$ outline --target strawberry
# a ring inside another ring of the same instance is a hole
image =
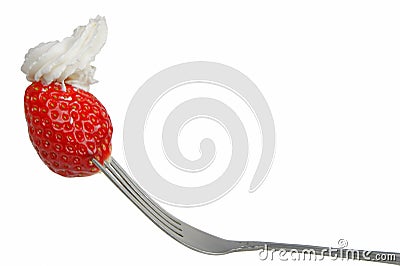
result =
[[[92,159],[94,158],[103,164],[110,156],[111,152],[111,139],[113,130],[110,118],[102,104],[90,93],[67,84],[64,85],[58,82],[54,82],[48,85],[44,85],[40,82],[34,82],[26,88],[24,100],[25,114],[30,139],[39,156],[43,161],[52,171],[65,177],[88,176],[98,172],[100,170],[93,164]]]

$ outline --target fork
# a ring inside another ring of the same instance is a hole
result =
[[[282,252],[290,254],[294,250],[300,254],[310,252],[317,256],[327,256],[345,259],[354,259],[400,265],[400,253],[357,250],[358,257],[354,252],[354,250],[341,248],[335,250],[337,252],[327,252],[333,248],[318,246],[256,241],[239,241],[227,240],[213,235],[198,229],[180,220],[169,213],[153,200],[127,173],[118,163],[113,157],[108,161],[104,162],[104,166],[93,158],[93,162],[128,199],[133,203],[156,225],[167,234],[174,239],[187,247],[199,252],[212,255],[219,255],[242,251],[260,251],[260,259],[263,252]],[[384,256],[392,260],[378,260]],[[353,254],[351,258],[348,254]],[[367,256],[361,255],[366,253]]]

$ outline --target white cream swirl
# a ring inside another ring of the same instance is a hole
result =
[[[25,56],[25,60],[21,68],[22,72],[26,74],[27,79],[32,82],[39,81],[47,85],[55,81],[66,83],[85,90],[89,90],[89,85],[96,82],[93,77],[95,71],[95,67],[90,65],[106,42],[107,36],[107,25],[104,17],[97,16],[95,19],[90,19],[89,23],[85,26],[80,26],[75,29],[72,36],[65,38],[61,41],[57,41],[42,43],[33,48],[31,48]]]

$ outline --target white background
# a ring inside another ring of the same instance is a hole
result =
[[[399,251],[400,239],[398,210],[400,175],[399,161],[400,157],[400,1],[140,1],[37,1],[12,1],[0,10],[1,40],[1,72],[2,102],[1,106],[2,172],[0,180],[0,265],[136,265],[140,263],[187,265],[267,265],[306,265],[306,262],[285,263],[260,261],[256,252],[216,256],[202,255],[182,246],[165,235],[148,220],[102,175],[76,179],[67,179],[55,175],[43,165],[29,142],[23,111],[23,92],[29,84],[20,70],[26,51],[42,41],[50,41],[69,36],[76,26],[86,24],[89,18],[100,14],[106,16],[109,28],[108,42],[96,59],[96,77],[100,82],[90,89],[106,106],[113,120],[115,131],[113,138],[113,155],[124,164],[122,135],[125,112],[132,96],[144,81],[162,69],[180,63],[197,60],[215,61],[229,65],[243,72],[258,85],[270,105],[276,125],[277,143],[274,163],[266,182],[253,195],[247,192],[252,173],[247,171],[241,181],[227,196],[212,204],[197,208],[164,207],[182,219],[211,233],[230,239],[261,240],[334,246],[340,238],[347,239],[351,248]],[[324,260],[324,265],[343,265],[347,263]]]

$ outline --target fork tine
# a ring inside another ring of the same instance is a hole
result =
[[[126,172],[118,163],[112,156],[111,158],[111,165],[125,181],[131,188],[135,190],[135,191],[154,211],[158,213],[165,219],[169,221],[169,223],[178,229],[181,230],[180,228],[181,222],[176,218],[167,212],[153,200],[149,197],[147,193],[143,191],[143,189],[133,180],[130,177]]]
[[[110,163],[105,163],[103,167],[97,160],[93,159],[93,163],[101,170],[120,191],[146,215],[149,219],[161,229],[172,237],[176,239],[183,236],[180,228],[175,227],[167,221],[163,217],[148,205],[147,201],[143,199],[136,193],[134,189],[130,187],[117,171],[111,167]]]
[[[182,231],[181,227],[179,222],[177,222],[170,217],[171,215],[166,214],[164,210],[160,211],[161,207],[157,204],[139,188],[139,187],[129,176],[125,171],[120,171],[115,167],[111,164],[105,161],[106,168],[116,176],[122,177],[121,181],[128,190],[150,211],[161,221],[159,222],[167,223],[168,226],[174,228],[174,231]],[[114,165],[117,164],[114,159]]]

